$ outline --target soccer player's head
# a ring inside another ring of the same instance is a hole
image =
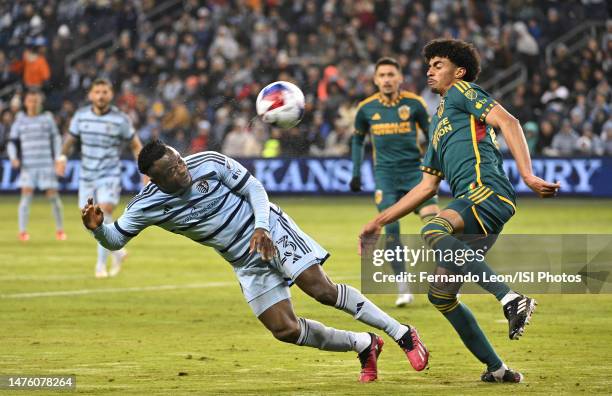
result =
[[[30,89],[25,93],[24,100],[24,105],[27,115],[33,115],[38,114],[42,109],[42,104],[43,100],[42,93],[38,90],[34,89]]]
[[[112,85],[110,81],[104,78],[96,78],[92,83],[89,90],[88,97],[91,102],[98,110],[103,111],[107,110],[113,98],[113,89]]]
[[[403,80],[400,64],[395,59],[388,57],[384,57],[376,61],[374,77],[374,82],[378,89],[382,94],[390,96],[399,91],[399,87]]]
[[[138,168],[140,172],[150,177],[151,181],[157,185],[161,191],[169,194],[173,194],[183,190],[191,185],[192,179],[186,164],[178,152],[173,148],[156,139],[148,143],[143,147],[138,156]]]
[[[475,48],[472,44],[460,40],[448,39],[437,39],[429,42],[423,49],[423,55],[428,65],[427,78],[427,83],[433,92],[441,94],[445,93],[457,80],[461,80],[469,82],[475,81],[480,71],[480,58]]]

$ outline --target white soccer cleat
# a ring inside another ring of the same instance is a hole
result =
[[[96,270],[95,275],[96,278],[99,279],[108,278],[109,276],[109,275],[106,269],[102,269],[100,270]]]
[[[413,294],[409,293],[404,293],[406,294],[399,294],[394,304],[398,307],[402,307],[413,302],[414,298]]]
[[[124,261],[128,254],[127,249],[123,248],[118,251],[111,254],[112,264],[109,272],[109,276],[112,277],[116,276],[121,270],[123,261]]]

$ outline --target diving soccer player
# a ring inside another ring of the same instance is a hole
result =
[[[27,231],[30,209],[34,191],[37,188],[43,191],[51,204],[56,226],[56,240],[66,240],[66,235],[63,229],[63,207],[58,193],[59,183],[54,169],[60,156],[61,138],[55,120],[50,112],[41,112],[42,106],[42,93],[35,90],[26,91],[24,99],[25,113],[19,113],[10,130],[9,141],[7,149],[12,168],[20,169],[19,184],[21,188],[21,197],[18,210],[19,228],[19,240],[27,241],[31,238]]]
[[[352,191],[361,191],[361,168],[365,135],[370,134],[373,150],[374,173],[376,185],[375,202],[379,211],[387,209],[418,184],[422,180],[421,164],[422,150],[419,145],[418,130],[426,134],[429,127],[429,118],[424,100],[419,96],[407,91],[399,90],[403,79],[399,63],[395,59],[386,57],[378,60],[375,66],[374,82],[379,92],[360,102],[355,119],[355,131],[352,141],[353,176],[350,185]],[[437,196],[432,196],[414,209],[424,222],[435,216],[439,211],[437,204]],[[392,249],[400,243],[400,225],[397,221],[385,225],[386,243],[388,249]],[[411,302],[413,297],[405,283],[398,283],[398,295],[395,306],[402,306]],[[396,275],[405,271],[405,262],[394,260],[390,263]]]
[[[111,105],[113,90],[110,81],[100,78],[93,81],[90,88],[88,97],[92,104],[77,110],[70,123],[68,136],[63,146],[62,151],[60,173],[64,173],[67,156],[76,142],[80,140],[81,148],[81,161],[79,185],[79,206],[83,207],[86,203],[88,197],[93,197],[104,213],[104,222],[113,223],[112,213],[120,198],[121,184],[121,166],[120,157],[124,142],[128,142],[135,159],[143,146],[136,134],[128,116]],[[127,254],[125,250],[113,252],[111,269],[107,272],[107,259],[110,252],[102,246],[98,244],[95,272],[96,278],[104,278],[117,275],[120,271],[122,262]]]
[[[432,91],[441,95],[441,101],[430,125],[431,140],[422,165],[423,180],[398,202],[380,214],[363,228],[361,235],[362,241],[378,234],[384,225],[397,221],[436,194],[441,180],[445,177],[450,185],[454,200],[422,228],[422,237],[430,248],[443,251],[449,249],[456,252],[490,247],[505,224],[515,213],[515,192],[503,170],[501,156],[496,146],[493,128],[501,130],[515,160],[523,181],[534,191],[543,197],[553,197],[560,188],[559,184],[546,182],[533,174],[529,152],[520,123],[474,82],[480,70],[478,54],[472,45],[458,40],[434,40],[425,46],[423,53],[428,65],[427,82]],[[456,299],[461,283],[432,283],[428,295],[430,301],[453,326],[466,346],[487,368],[480,378],[486,382],[521,382],[523,375],[507,367],[496,353],[468,308]],[[504,282],[480,282],[480,286],[495,296],[502,303],[504,315],[508,319],[510,339],[519,339],[535,308],[535,300],[512,291]],[[486,274],[489,279],[495,273],[484,260],[473,259],[461,266],[440,256],[435,274]]]
[[[328,252],[301,230],[281,208],[270,202],[262,185],[239,163],[217,152],[203,152],[183,158],[172,148],[155,139],[143,148],[138,158],[139,171],[149,176],[151,181],[127,206],[125,212],[112,224],[106,223],[101,208],[90,199],[82,210],[83,223],[103,246],[112,250],[120,249],[145,228],[155,225],[170,232],[182,235],[200,244],[214,248],[233,268],[246,300],[254,313],[267,329],[280,341],[332,351],[356,351],[361,363],[360,381],[369,382],[377,379],[377,360],[383,345],[383,338],[371,333],[345,331],[327,327],[316,321],[296,316],[292,307],[287,280],[294,282],[306,293],[321,303],[345,311],[361,322],[384,331],[398,343],[416,371],[424,370],[428,361],[428,352],[420,340],[415,328],[400,323],[381,310],[356,289],[348,285],[333,283],[322,269],[322,264],[329,256]]]

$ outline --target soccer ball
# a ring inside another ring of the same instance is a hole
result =
[[[256,102],[257,113],[264,122],[280,128],[286,129],[296,126],[301,120],[304,114],[304,104],[305,100],[302,91],[295,85],[289,82],[283,81],[278,81],[270,84],[263,88],[258,95]]]

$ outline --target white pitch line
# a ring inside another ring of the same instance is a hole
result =
[[[92,276],[82,275],[43,275],[39,276],[17,275],[11,276],[0,276],[0,281],[54,281],[71,280],[75,280],[92,279]]]
[[[43,297],[54,297],[109,293],[137,292],[150,291],[162,291],[184,289],[192,289],[230,286],[235,284],[235,282],[209,282],[205,283],[201,283],[177,285],[164,285],[137,287],[119,288],[105,288],[91,289],[69,290],[61,291],[39,292],[24,293],[4,294],[0,294],[0,298],[7,299],[19,299]]]
[[[9,294],[0,294],[0,299],[22,299],[44,297],[57,297],[94,294],[109,293],[141,292],[145,291],[162,291],[186,289],[195,289],[221,287],[233,286],[237,282],[206,282],[204,283],[199,283],[176,285],[164,285],[137,287],[117,288],[108,288],[86,289],[42,292],[19,293]],[[350,280],[359,279],[359,277],[348,277],[336,277],[337,280]]]

